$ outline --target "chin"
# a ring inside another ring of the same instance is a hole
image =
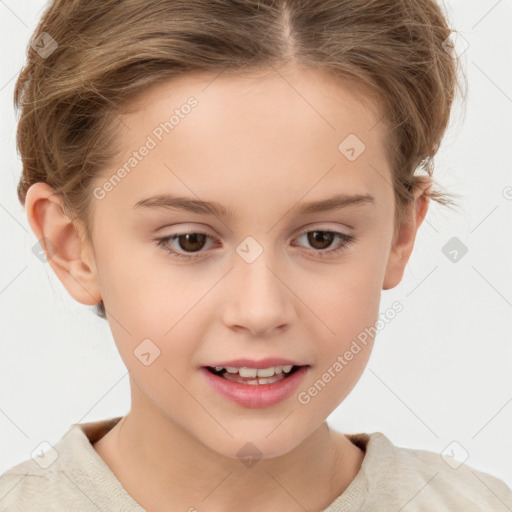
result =
[[[238,459],[243,462],[246,461],[249,468],[251,460],[272,459],[283,456],[289,453],[302,442],[302,438],[294,438],[283,432],[282,435],[273,439],[265,438],[266,434],[262,434],[261,429],[253,434],[238,436],[233,439],[224,439],[222,443],[214,444],[211,437],[204,444],[210,449],[225,457],[232,459]]]

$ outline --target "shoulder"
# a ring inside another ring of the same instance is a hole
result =
[[[70,427],[58,443],[52,445],[47,442],[41,445],[40,453],[34,452],[30,458],[19,463],[0,475],[0,503],[6,512],[14,511],[21,512],[32,510],[43,505],[46,510],[53,511],[56,504],[56,498],[67,491],[70,481],[66,482],[66,473],[70,467],[70,451],[74,453],[77,451],[77,435]]]
[[[429,510],[443,511],[467,509],[473,512],[496,511],[512,511],[512,491],[502,480],[442,454],[426,450],[406,448],[394,445],[384,434],[377,432],[370,436],[375,441],[379,451],[389,456],[390,469],[390,477],[396,481],[396,489],[403,507],[403,512],[417,512]]]
[[[49,502],[48,497],[57,495],[63,491],[63,479],[65,479],[64,472],[56,470],[43,469],[32,459],[28,459],[14,466],[0,476],[0,498],[1,510],[5,510],[5,512],[22,512],[34,510],[34,505],[40,505],[45,504],[46,510],[52,511],[54,510]]]
[[[65,497],[71,494],[72,479],[67,478],[66,469],[56,462],[52,463],[52,467],[45,467],[52,455],[53,447],[41,457],[35,457],[21,462],[4,473],[0,477],[0,509],[6,512],[26,512],[33,511],[34,507],[52,512],[60,510],[60,505],[64,502],[68,507],[76,504],[67,502]]]
[[[85,512],[103,510],[121,510],[125,512],[143,512],[142,508],[128,495],[120,483],[95,451],[91,443],[100,437],[120,419],[117,418],[82,424],[73,424],[54,446],[48,444],[48,449],[12,467],[0,476],[0,510],[7,512],[33,512],[38,509],[47,512]]]

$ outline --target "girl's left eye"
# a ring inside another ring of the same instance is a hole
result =
[[[177,257],[192,260],[201,257],[195,254],[201,250],[210,236],[204,233],[196,232],[189,232],[187,233],[181,233],[161,238],[156,239],[157,245],[167,252]],[[315,230],[305,232],[297,238],[306,237],[309,243],[323,245],[327,243],[328,247],[336,237],[341,242],[333,249],[325,250],[325,247],[320,247],[318,251],[313,251],[316,256],[322,257],[339,254],[345,250],[355,242],[355,237],[341,232],[325,230]],[[176,250],[169,242],[173,242],[177,240],[181,247],[185,252]],[[187,254],[186,249],[191,250],[192,254]]]
[[[314,247],[321,251],[314,251],[315,256],[323,257],[336,255],[346,250],[349,246],[355,242],[355,236],[346,234],[341,232],[325,230],[315,230],[311,231],[307,231],[298,237],[298,239],[305,237],[310,244],[319,244],[321,247]],[[339,239],[339,244],[333,249],[326,250],[323,246],[326,242],[329,247],[334,239]]]

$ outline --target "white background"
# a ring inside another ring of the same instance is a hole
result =
[[[405,309],[379,333],[367,369],[354,390],[328,419],[332,427],[343,432],[381,431],[399,446],[441,452],[455,439],[469,454],[466,464],[496,476],[512,486],[512,218],[511,188],[512,184],[512,0],[446,0],[450,23],[470,45],[463,56],[470,86],[465,119],[456,105],[449,131],[438,154],[434,176],[441,189],[463,195],[458,210],[450,210],[431,202],[429,213],[418,234],[416,246],[401,285],[382,294],[382,313],[397,299]],[[46,2],[5,0],[0,2],[0,33],[2,64],[0,71],[1,143],[2,162],[0,196],[1,253],[0,280],[1,347],[0,362],[0,430],[1,448],[0,473],[27,458],[43,440],[55,444],[72,423],[93,421],[125,414],[129,411],[129,385],[127,372],[114,345],[107,322],[95,316],[90,308],[77,303],[69,296],[48,265],[40,261],[30,252],[37,241],[16,196],[16,186],[22,168],[15,146],[16,117],[12,104],[14,81],[24,61],[25,49]],[[441,250],[452,237],[458,237],[469,249],[461,260],[453,264]],[[465,456],[459,448],[455,457]]]

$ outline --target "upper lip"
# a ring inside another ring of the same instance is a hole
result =
[[[242,358],[244,359],[239,359],[228,361],[217,362],[208,366],[213,368],[216,367],[234,367],[239,368],[243,367],[261,369],[278,366],[284,366],[288,365],[297,366],[304,366],[297,362],[290,360],[283,359],[279,358],[267,358],[259,360],[252,360]]]

